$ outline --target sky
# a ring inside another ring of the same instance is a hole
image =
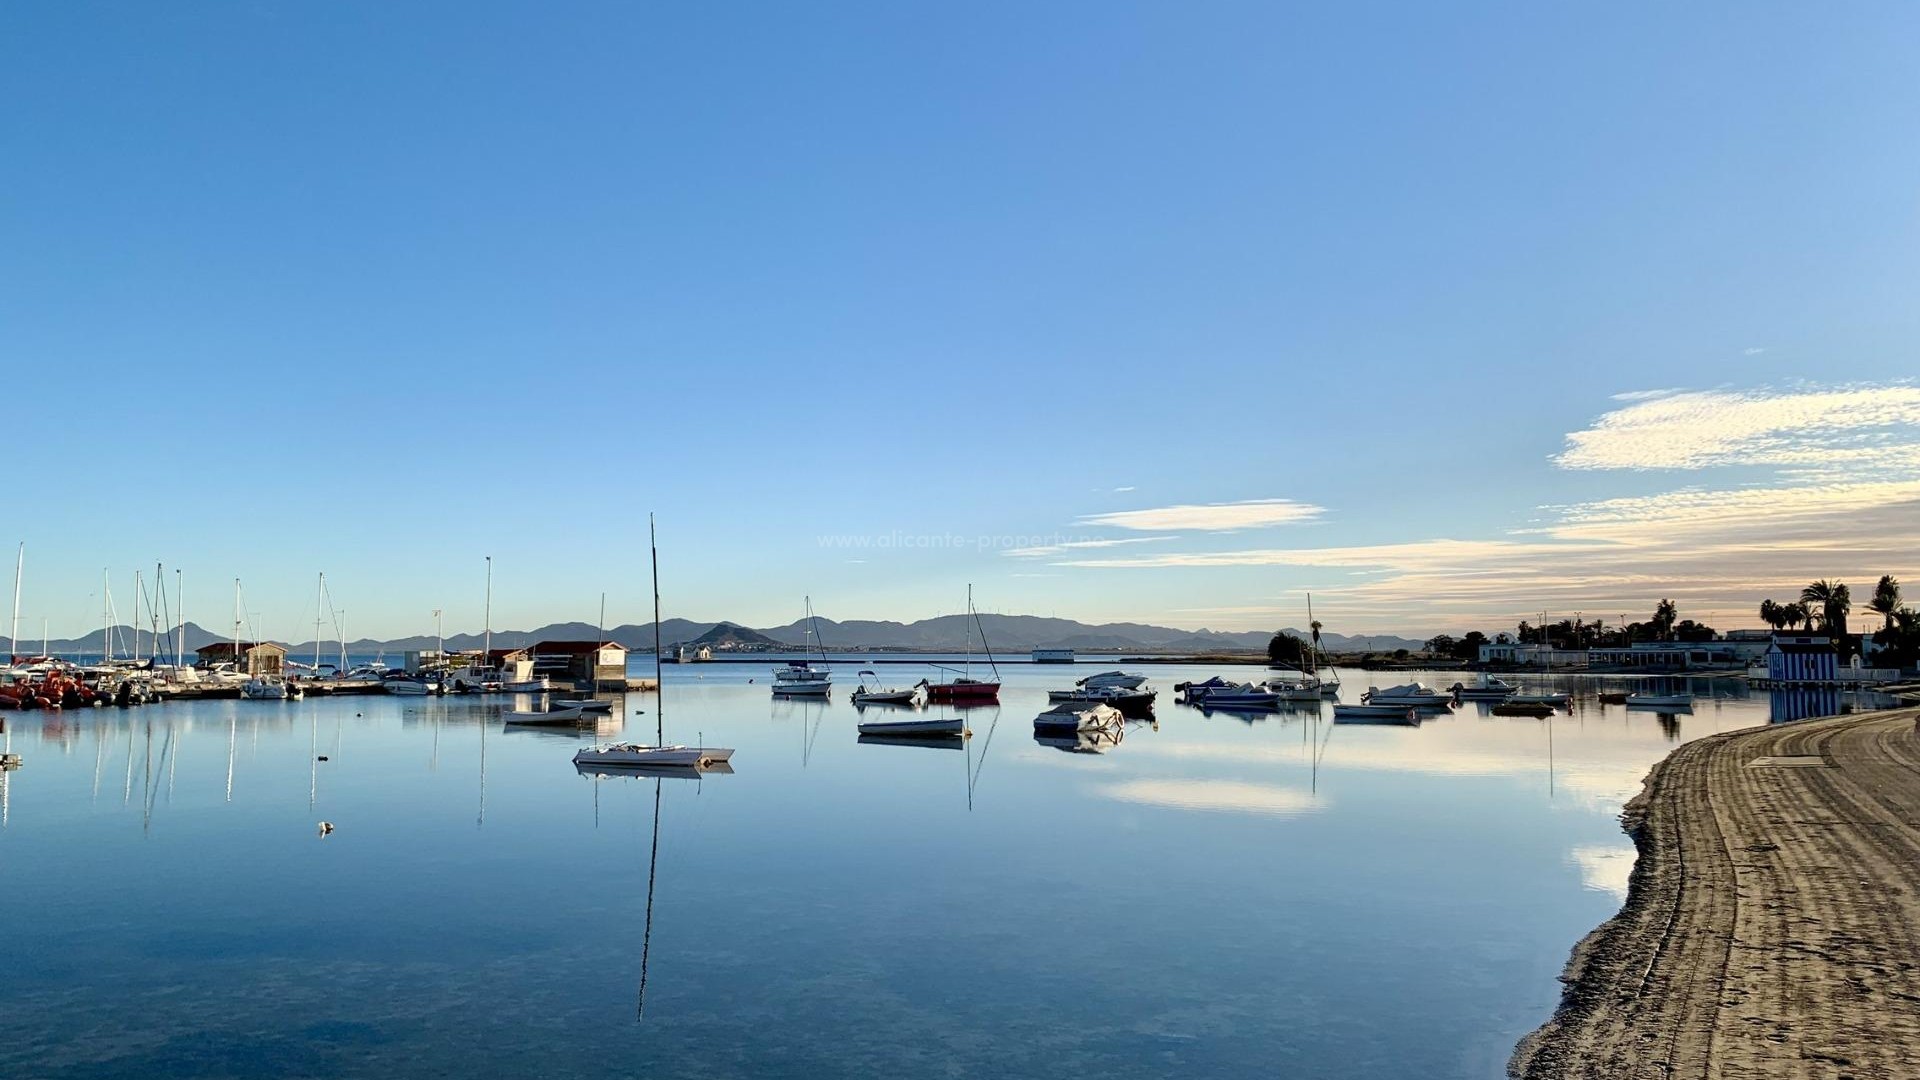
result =
[[[1814,578],[1920,577],[1920,140],[1920,8],[1897,4],[713,3],[62,3],[9,3],[0,17],[0,374],[12,488],[0,541],[26,544],[20,636],[78,636],[101,622],[103,572],[126,620],[138,569],[181,585],[188,619],[229,627],[239,578],[248,621],[272,637],[310,636],[319,571],[354,637],[479,629],[490,555],[496,629],[569,621],[648,619],[647,514],[658,515],[664,614],[769,626],[800,615],[910,620],[963,610],[969,583],[982,610],[1235,630],[1305,624],[1306,606],[1337,633],[1493,631],[1548,614],[1643,618],[1660,596],[1721,627],[1757,625],[1754,606]]]

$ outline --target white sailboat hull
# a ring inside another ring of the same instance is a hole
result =
[[[592,765],[616,767],[679,767],[712,765],[727,762],[734,751],[730,748],[672,746],[646,746],[635,744],[620,745],[582,749],[576,753],[573,760],[576,765]]]

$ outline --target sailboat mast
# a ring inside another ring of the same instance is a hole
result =
[[[493,663],[493,554],[486,558],[486,635],[482,640],[483,644],[479,647],[485,655],[480,656],[480,668]]]
[[[649,514],[649,530],[654,623],[654,650],[656,685],[656,745],[664,745],[664,687],[662,679],[660,605],[658,579],[657,543],[653,515]],[[656,828],[657,824],[657,787],[656,792]]]
[[[240,636],[242,623],[241,604],[241,584],[240,579],[236,577],[235,581],[233,635],[232,640],[232,657],[236,673],[239,669],[240,647]]]
[[[974,605],[970,583],[968,589],[968,605],[974,621],[976,631],[980,637],[983,649],[993,671],[996,682],[1001,677],[984,633],[977,609]]]
[[[319,572],[316,590],[316,612],[314,654],[314,670],[316,674],[320,663],[322,612],[324,608],[324,572]]]
[[[184,634],[185,624],[183,600],[183,571],[176,569],[176,606],[179,610],[177,616],[179,620],[176,639],[176,667],[182,666],[184,653]]]
[[[12,617],[12,625],[9,638],[10,655],[19,652],[17,643],[22,575],[24,562],[24,540],[18,548],[13,594]]]
[[[111,633],[111,614],[112,610],[110,586],[110,572],[103,568],[103,638],[102,661],[104,665],[111,655],[110,637]]]
[[[131,618],[131,624],[133,631],[132,655],[131,659],[137,664],[140,659],[141,646],[140,625],[140,605],[144,592],[141,570],[136,570],[134,586],[134,606]]]

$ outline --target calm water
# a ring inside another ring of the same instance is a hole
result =
[[[1516,1039],[1551,1012],[1568,948],[1619,904],[1633,855],[1614,818],[1649,766],[1681,740],[1767,721],[1775,704],[1731,681],[1693,686],[1717,695],[1676,720],[1593,703],[1591,679],[1574,714],[1551,722],[1494,718],[1474,704],[1416,729],[1330,725],[1313,708],[1248,720],[1172,704],[1171,683],[1222,669],[1149,667],[1162,696],[1157,726],[1134,723],[1107,753],[1068,753],[1032,737],[1045,689],[1099,669],[1010,666],[1000,708],[968,711],[975,736],[964,750],[859,744],[847,695],[856,664],[840,667],[832,704],[769,701],[764,665],[668,668],[668,738],[735,746],[735,774],[692,779],[583,778],[569,763],[578,738],[503,728],[500,698],[226,701],[68,714],[0,714],[25,767],[7,777],[0,842],[0,922],[5,928],[0,1075],[10,1077],[327,1076],[1145,1076],[1496,1077]],[[656,793],[661,807],[643,1016],[638,1013]],[[651,738],[656,701],[648,694],[623,702],[626,731]],[[1344,673],[1349,693],[1405,677]],[[888,664],[882,677],[906,685],[924,672]],[[1832,712],[1838,701],[1779,705]]]

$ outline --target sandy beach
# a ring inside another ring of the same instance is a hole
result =
[[[1920,731],[1920,709],[1903,709],[1744,730],[1687,743],[1654,769],[1622,817],[1640,852],[1624,909],[1577,945],[1565,973],[1566,992],[1556,1017],[1518,1045],[1509,1072],[1520,1078],[1818,1077],[1920,1078]]]

